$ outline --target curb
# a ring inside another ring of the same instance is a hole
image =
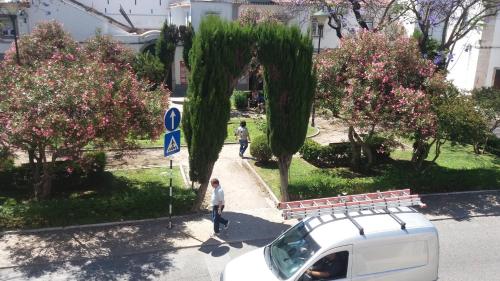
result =
[[[308,139],[315,137],[319,135],[321,131],[318,127],[311,127],[317,130],[316,131],[314,134],[313,134],[309,136],[306,136],[307,140]]]
[[[268,195],[275,204],[277,206],[280,202],[267,184],[255,170],[249,162],[245,159],[243,159],[243,162],[247,169],[251,171],[252,173],[258,180],[261,184],[265,188]]]
[[[113,226],[128,225],[141,223],[169,221],[170,217],[159,217],[159,218],[132,220],[113,222],[98,223],[94,224],[74,225],[58,227],[52,227],[33,229],[10,230],[6,231],[0,232],[0,237],[11,234],[25,234],[47,232],[65,230],[82,229],[104,227]],[[210,213],[206,211],[195,214],[191,214],[176,216],[172,216],[172,221],[189,218],[197,216],[204,216]]]
[[[478,194],[489,193],[493,192],[496,193],[500,192],[500,190],[496,189],[492,189],[490,190],[485,190],[469,191],[453,192],[437,193],[423,194],[419,194],[420,197],[424,197],[441,196],[452,195],[471,194]]]
[[[181,175],[183,179],[186,189],[190,188],[189,187],[189,180],[184,170],[184,166],[181,164],[179,164]]]

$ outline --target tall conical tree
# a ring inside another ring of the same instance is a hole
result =
[[[212,171],[227,134],[227,123],[230,117],[230,97],[239,78],[243,73],[251,58],[251,49],[253,44],[251,28],[240,26],[236,23],[223,22],[216,17],[207,17],[200,25],[199,32],[195,35],[190,55],[190,62],[191,70],[189,78],[188,94],[184,109],[183,129],[189,152],[190,174],[190,180],[200,183],[196,205],[192,208],[196,210],[200,209],[205,196]]]
[[[264,90],[266,101],[266,107],[268,128],[267,135],[273,154],[278,158],[279,164],[282,201],[289,201],[288,186],[288,175],[292,157],[300,148],[303,144],[306,136],[309,116],[315,88],[315,76],[313,72],[313,64],[312,60],[313,48],[310,38],[301,34],[299,29],[295,27],[290,28],[280,24],[269,24],[260,25],[257,31],[258,57],[264,68]]]
[[[172,65],[174,61],[176,47],[180,39],[179,30],[177,26],[170,24],[166,21],[163,26],[161,31],[160,36],[156,42],[155,49],[156,55],[164,66],[164,76],[163,80],[167,85],[171,90],[173,86],[168,84],[172,82],[168,80],[171,73]]]

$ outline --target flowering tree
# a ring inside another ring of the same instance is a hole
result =
[[[123,149],[135,147],[134,137],[145,136],[157,138],[163,129],[161,115],[167,101],[168,92],[162,88],[155,92],[146,91],[147,85],[136,80],[135,76],[127,60],[126,51],[116,43],[104,37],[98,37],[89,41],[85,48],[74,42],[58,23],[50,22],[37,27],[31,35],[22,38],[19,45],[23,58],[21,66],[16,65],[10,50],[0,70],[0,126],[1,138],[12,147],[27,151],[31,165],[36,199],[50,196],[54,163],[59,159],[68,158],[78,160],[84,147],[91,142],[95,145],[110,145]],[[30,48],[42,50],[39,57]]]
[[[453,56],[457,42],[471,32],[481,29],[488,18],[496,16],[500,8],[497,0],[291,0],[280,0],[283,5],[289,7],[309,7],[328,11],[328,25],[335,30],[338,38],[344,37],[347,30],[350,34],[359,29],[364,30],[380,31],[391,29],[396,25],[404,22],[412,24],[416,23],[417,27],[415,35],[418,39],[420,52],[426,57],[432,59],[440,69],[446,69]],[[433,30],[441,30],[439,34],[433,34]],[[356,21],[348,21],[353,15]]]
[[[362,149],[368,160],[368,167],[373,163],[373,156],[366,142],[376,132],[389,132],[408,136],[416,134],[424,140],[432,136],[435,131],[435,117],[430,108],[430,100],[427,95],[425,85],[434,74],[434,67],[432,62],[421,58],[416,41],[403,37],[392,40],[382,33],[361,32],[354,36],[343,39],[340,48],[329,51],[319,55],[317,59],[318,71],[318,83],[317,94],[323,105],[348,124],[349,128],[349,139],[353,148],[352,165],[357,170],[360,165],[360,150]],[[360,136],[359,132],[366,134],[364,138]]]
[[[471,32],[476,31],[481,29],[485,21],[490,17],[495,17],[500,9],[500,6],[497,0],[409,0],[407,4],[411,12],[411,17],[412,21],[417,23],[418,27],[418,31],[417,35],[421,52],[425,56],[432,58],[438,67],[445,70],[453,57],[453,53],[457,42]],[[438,28],[442,28],[441,34],[438,34],[437,46],[433,49],[429,48],[429,44],[434,44],[432,38],[437,35],[432,34],[432,30]],[[432,51],[435,53],[428,53]]]

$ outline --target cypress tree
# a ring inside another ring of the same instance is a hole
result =
[[[179,26],[179,31],[181,39],[183,46],[183,59],[186,66],[188,70],[190,70],[189,55],[189,53],[192,47],[194,34],[194,30],[190,22],[188,26]]]
[[[268,23],[260,26],[257,33],[258,57],[264,68],[264,90],[266,101],[267,122],[268,126],[267,135],[272,152],[278,159],[279,164],[282,201],[289,201],[288,186],[288,174],[293,154],[297,152],[303,144],[306,136],[311,107],[314,94],[315,82],[315,76],[312,68],[313,64],[312,60],[313,48],[312,43],[308,36],[303,36],[297,27],[287,27],[283,25]]]
[[[230,97],[239,78],[243,73],[251,58],[252,38],[252,30],[248,27],[242,27],[235,23],[223,22],[216,17],[207,17],[202,21],[198,33],[194,37],[193,44],[190,54],[190,64],[191,68],[189,80],[187,99],[184,105],[184,116],[182,124],[189,152],[190,179],[199,183],[200,185],[194,210],[199,210],[205,196],[212,171],[227,135],[227,123],[230,117]]]
[[[156,43],[155,48],[156,55],[164,66],[164,76],[163,81],[167,81],[171,73],[172,65],[174,61],[175,57],[175,53],[176,47],[180,37],[179,34],[179,30],[176,25],[171,25],[165,22],[163,26],[161,31],[160,36]],[[169,89],[172,89],[172,85],[168,85]],[[171,82],[169,80],[167,84]]]

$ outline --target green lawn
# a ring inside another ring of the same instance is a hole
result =
[[[234,135],[235,130],[239,127],[240,121],[246,121],[249,132],[251,138],[260,134],[265,134],[265,119],[258,120],[249,118],[233,118],[228,122],[227,129],[228,135],[224,143],[237,143],[237,139]],[[163,133],[159,140],[154,141],[148,140],[140,140],[139,143],[141,146],[146,148],[151,147],[162,147],[164,141]],[[317,129],[309,126],[308,129],[307,135],[310,136],[316,133]],[[182,132],[181,137],[181,145],[185,145],[184,135]]]
[[[500,189],[500,159],[492,155],[473,155],[471,147],[465,147],[444,145],[441,155],[436,165],[432,165],[425,173],[417,173],[409,161],[411,155],[411,151],[397,151],[392,154],[393,160],[384,164],[377,165],[370,174],[357,174],[346,168],[319,169],[300,158],[293,158],[290,173],[290,193],[294,199],[333,196],[343,193],[352,194],[382,190],[406,188],[411,188],[413,192],[425,193],[488,189]],[[279,199],[279,176],[277,163],[271,163],[263,166],[255,166],[257,171],[268,184]]]
[[[160,175],[164,168],[147,169],[107,172],[91,181],[85,180],[80,181],[77,185],[73,184],[64,185],[65,180],[55,180],[53,199],[37,202],[29,198],[31,189],[27,184],[23,186],[19,181],[17,186],[10,185],[0,190],[0,229],[31,228],[99,223],[103,222],[160,217],[168,215],[168,175]],[[173,173],[174,199],[173,210],[174,214],[182,214],[187,212],[194,201],[196,195],[189,189],[185,188],[179,169],[175,168]]]

